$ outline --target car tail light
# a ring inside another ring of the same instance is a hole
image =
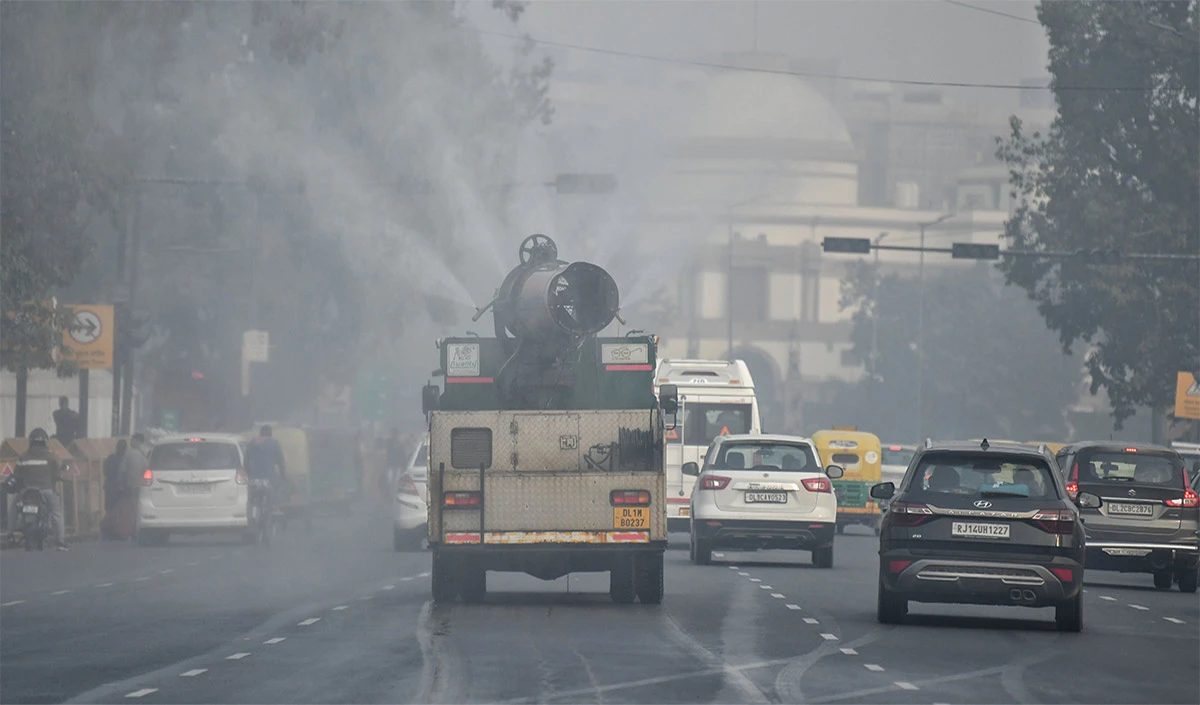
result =
[[[1049,570],[1054,574],[1063,582],[1074,582],[1074,573],[1073,569],[1065,567],[1053,567]]]
[[[401,477],[398,483],[398,494],[404,495],[419,496],[419,491],[411,476],[406,474]]]
[[[1078,477],[1079,475],[1079,465],[1076,461],[1073,466],[1070,481],[1067,483],[1066,488],[1070,500],[1075,501],[1079,493]]]
[[[152,469],[146,469],[143,473],[141,480],[141,486],[151,486],[153,482],[154,475]]]
[[[701,478],[699,485],[701,490],[724,490],[729,484],[732,478],[716,475],[708,475]]]
[[[1195,490],[1187,487],[1182,498],[1164,500],[1165,505],[1171,507],[1194,508],[1200,506],[1200,497]]]
[[[900,573],[914,562],[910,560],[890,560],[888,566],[889,573]]]
[[[239,468],[236,472],[235,478],[236,484],[242,485],[246,485],[248,482],[248,477],[246,471],[243,469]]]
[[[476,491],[470,491],[466,492],[446,492],[443,496],[443,502],[446,507],[478,507],[481,503],[480,493]]]
[[[932,511],[926,504],[903,502],[893,502],[889,508],[889,513],[894,515],[892,521],[893,525],[900,526],[918,526],[932,519]]]
[[[830,493],[832,488],[831,482],[824,477],[803,479],[802,484],[809,492],[826,493]]]
[[[649,492],[644,490],[615,490],[610,493],[610,502],[612,505],[629,506],[646,506],[650,504],[651,496]]]
[[[1076,519],[1075,511],[1069,510],[1052,509],[1038,511],[1032,518],[1034,523],[1047,532],[1057,534],[1069,534],[1073,532]]]

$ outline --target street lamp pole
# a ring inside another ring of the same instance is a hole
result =
[[[882,232],[874,239],[875,244],[872,300],[875,310],[872,317],[871,346],[870,359],[872,380],[877,377],[877,328],[879,313],[878,287],[880,278],[879,265],[879,251],[877,246],[888,236],[888,232]]]
[[[921,441],[924,428],[924,387],[923,383],[925,360],[924,347],[924,315],[925,311],[924,298],[925,287],[924,270],[926,228],[943,222],[954,216],[954,212],[942,216],[932,222],[919,224],[920,233],[919,279],[917,349],[918,353],[917,378],[917,426],[916,443]]]

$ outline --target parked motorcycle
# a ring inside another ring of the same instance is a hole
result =
[[[36,488],[26,488],[20,478],[13,474],[4,483],[4,493],[18,495],[14,507],[16,513],[15,524],[15,531],[21,533],[26,551],[43,550],[52,533],[50,504],[42,491]]]

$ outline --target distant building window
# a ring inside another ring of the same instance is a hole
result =
[[[979,210],[987,207],[986,199],[983,194],[975,193],[967,193],[964,198],[963,208],[966,210]]]
[[[763,267],[732,267],[730,282],[732,289],[732,310],[736,320],[749,321],[759,321],[766,320],[769,308],[769,281],[767,269]]]

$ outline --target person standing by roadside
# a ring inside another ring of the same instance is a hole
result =
[[[117,442],[115,451],[104,459],[103,466],[103,487],[105,502],[105,516],[101,523],[102,537],[107,540],[116,540],[128,537],[126,532],[121,531],[127,522],[122,521],[117,510],[123,496],[126,492],[126,487],[122,481],[121,468],[128,445],[126,440],[122,439]]]
[[[130,442],[120,465],[120,476],[124,491],[119,502],[118,513],[122,520],[120,538],[131,538],[136,532],[136,521],[137,503],[143,475],[148,466],[145,447],[145,436],[140,432],[132,435]]]
[[[52,414],[56,432],[55,437],[61,442],[64,447],[69,447],[72,442],[79,437],[81,422],[79,414],[75,411],[69,408],[69,400],[67,396],[59,396],[59,408]]]

